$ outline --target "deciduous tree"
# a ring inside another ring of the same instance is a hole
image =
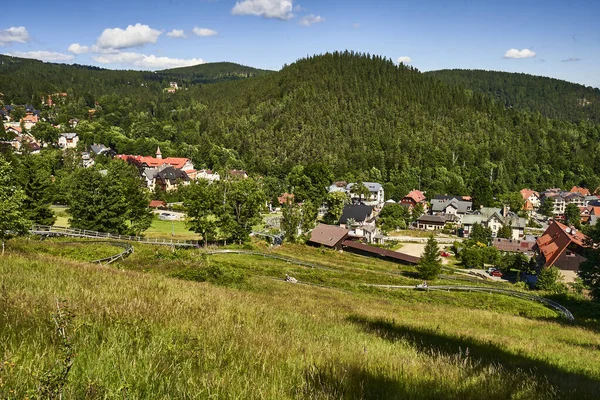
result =
[[[23,207],[25,199],[25,194],[16,184],[14,177],[14,172],[10,164],[0,155],[0,239],[2,247],[2,255],[4,255],[6,241],[15,236],[26,233],[29,221],[26,219]]]

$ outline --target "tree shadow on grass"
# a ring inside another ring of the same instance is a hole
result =
[[[350,316],[348,320],[364,329],[367,333],[372,333],[386,340],[393,341],[402,340],[422,352],[433,355],[437,354],[455,357],[469,357],[473,363],[482,369],[499,366],[506,371],[507,377],[514,374],[521,375],[529,375],[531,379],[546,380],[558,390],[558,398],[600,399],[600,379],[589,376],[582,372],[567,371],[557,366],[542,360],[533,359],[524,355],[514,354],[491,342],[484,342],[468,337],[456,337],[432,330],[397,324],[389,321],[378,319],[370,319],[360,316]]]
[[[559,294],[547,295],[545,297],[558,303],[567,308],[573,315],[575,319],[574,321],[570,321],[563,319],[559,319],[558,322],[566,325],[577,326],[592,330],[596,332],[600,332],[600,303],[585,299],[581,299],[571,296]]]

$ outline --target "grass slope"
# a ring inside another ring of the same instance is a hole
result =
[[[389,274],[390,270],[403,273],[405,269],[383,261],[298,246],[284,246],[276,252],[332,266],[332,270],[314,269],[258,257],[234,256],[206,256],[197,250],[187,251],[137,245],[134,255],[114,267],[102,267],[52,254],[61,242],[47,241],[48,251],[31,251],[26,241],[11,242],[9,254],[0,262],[0,398],[18,398],[55,393],[62,384],[65,398],[307,398],[328,399],[391,398],[508,399],[597,398],[600,385],[599,331],[563,324],[541,305],[487,295],[476,295],[474,299],[492,298],[487,309],[467,309],[457,304],[468,300],[466,295],[408,292],[400,296],[389,296],[386,291],[358,289],[357,282],[371,279],[385,283],[391,280],[416,281],[408,276]],[[69,310],[75,316],[64,324],[70,340],[60,341],[51,315],[57,310],[57,298],[62,311]],[[272,279],[288,272],[321,282],[330,288],[286,283]],[[66,378],[60,373],[72,354],[73,364]],[[172,277],[177,275],[188,279],[195,276],[201,283]],[[521,316],[515,314],[521,307],[530,309]]]

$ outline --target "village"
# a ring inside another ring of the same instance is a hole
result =
[[[436,194],[430,197],[426,192],[414,189],[401,198],[386,198],[383,183],[335,181],[326,190],[328,194],[337,193],[345,195],[346,200],[338,220],[325,225],[322,221],[328,210],[326,203],[319,206],[319,222],[311,232],[303,232],[299,227],[298,234],[306,234],[308,244],[383,258],[406,264],[418,264],[428,234],[432,234],[445,249],[441,252],[445,266],[450,262],[446,258],[462,249],[456,244],[469,240],[474,230],[483,228],[488,236],[481,245],[493,247],[501,254],[523,254],[538,271],[553,266],[559,268],[565,282],[574,282],[581,263],[586,260],[584,253],[592,244],[582,230],[597,223],[600,212],[600,197],[597,190],[592,194],[589,189],[575,186],[568,190],[552,188],[539,192],[526,188],[520,191],[520,209],[512,209],[505,204],[500,207],[483,204],[475,208],[470,195]],[[44,142],[31,134],[40,120],[40,111],[29,105],[21,106],[6,105],[0,109],[5,131],[13,139],[1,141],[3,145],[12,147],[15,153],[26,152],[37,155],[42,147],[52,146],[76,153],[82,167],[88,168],[94,165],[94,159],[100,156],[122,160],[137,167],[141,181],[150,193],[172,192],[197,180],[213,182],[223,179],[243,179],[248,177],[247,171],[234,169],[225,171],[224,177],[210,169],[196,169],[189,157],[163,157],[159,146],[154,155],[141,155],[119,154],[104,144],[82,145],[77,133],[71,132],[60,133],[56,142]],[[285,192],[279,195],[276,202],[265,202],[265,213],[274,214],[270,226],[254,234],[276,237],[280,231],[281,208],[294,201],[294,194]],[[159,199],[152,199],[149,206],[161,219],[184,221],[185,213],[180,209],[174,211],[171,204]],[[482,260],[472,265],[461,264],[474,271],[485,272],[493,279],[500,279],[503,275],[490,260]],[[64,98],[67,93],[58,93],[47,97],[44,102],[45,107],[52,107],[55,100]],[[76,128],[79,120],[70,118],[68,127],[55,126],[56,129]],[[176,90],[178,85],[172,81],[169,90]],[[385,216],[396,214],[396,220],[391,219]],[[574,220],[574,209],[579,217]],[[397,243],[395,247],[385,243]],[[25,115],[19,115],[17,108]]]

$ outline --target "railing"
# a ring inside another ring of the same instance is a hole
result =
[[[175,240],[171,239],[153,239],[137,236],[131,236],[115,234],[82,229],[40,225],[33,225],[29,232],[33,234],[45,236],[62,236],[88,238],[102,238],[126,241],[131,241],[141,243],[159,245],[164,245],[182,247],[200,247],[200,241]]]
[[[111,244],[124,247],[125,249],[123,252],[104,258],[92,261],[92,263],[97,263],[103,265],[107,265],[112,263],[118,260],[123,259],[134,253],[133,245],[126,243],[111,242]]]

